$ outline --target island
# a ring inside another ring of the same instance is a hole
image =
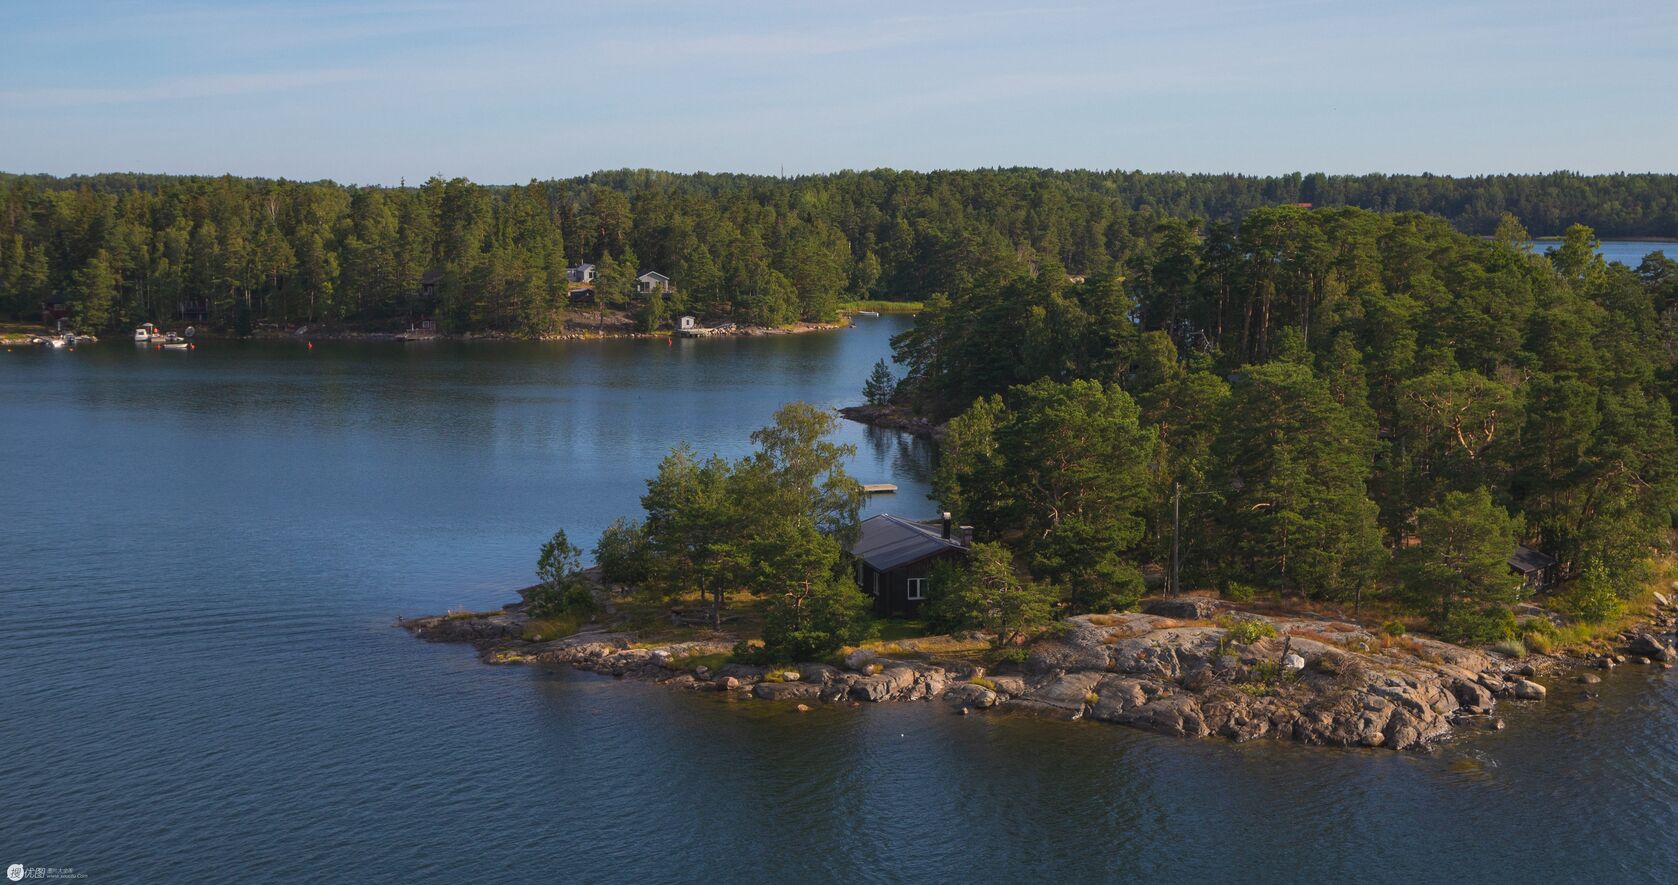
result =
[[[1253,210],[1235,233],[1161,224],[1156,249],[1106,273],[1071,275],[1049,257],[972,275],[931,298],[892,344],[900,375],[882,358],[843,417],[927,437],[938,447],[932,492],[942,512],[860,515],[864,488],[843,469],[855,449],[832,442],[836,413],[793,402],[750,436],[756,450],[735,462],[678,445],[647,481],[642,518],[622,518],[600,537],[591,569],[561,531],[541,550],[538,584],[507,610],[404,621],[424,638],[473,640],[490,663],[555,663],[798,704],[941,699],[959,711],[1006,710],[1117,722],[1178,734],[1403,749],[1428,746],[1467,721],[1495,725],[1498,699],[1541,700],[1559,678],[1600,679],[1586,668],[1673,665],[1678,446],[1671,404],[1678,368],[1678,263],[1653,253],[1635,270],[1596,255],[1594,232],[1577,224],[1543,255],[1511,216],[1488,239],[1464,235],[1434,216],[1291,206]]]

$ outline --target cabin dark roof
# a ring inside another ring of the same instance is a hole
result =
[[[439,270],[433,269],[425,272],[422,276],[421,281],[422,285],[437,285],[443,280],[443,273]]]
[[[959,541],[942,538],[941,529],[887,514],[880,514],[863,521],[860,526],[860,536],[850,552],[878,571],[886,571],[953,550],[965,550]]]
[[[1547,568],[1556,564],[1557,560],[1553,557],[1541,552],[1521,545],[1509,557],[1507,561],[1511,568],[1523,574],[1529,574]]]

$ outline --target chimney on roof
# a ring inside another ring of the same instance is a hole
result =
[[[941,514],[942,520],[942,538],[949,541],[952,537],[952,514],[946,511]]]

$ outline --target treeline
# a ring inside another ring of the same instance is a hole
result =
[[[231,329],[262,322],[387,324],[432,315],[445,330],[539,334],[554,330],[567,305],[564,267],[589,262],[626,270],[600,293],[606,307],[636,309],[651,320],[667,309],[766,325],[831,318],[842,298],[923,298],[1024,268],[1058,267],[1078,276],[1156,266],[1162,223],[1179,218],[1184,232],[1236,222],[1259,209],[1298,202],[1435,213],[1467,233],[1488,234],[1510,212],[1544,236],[1581,221],[1610,236],[1678,236],[1678,175],[1436,177],[1291,175],[1272,177],[998,169],[925,173],[882,170],[787,178],[626,170],[517,186],[491,186],[434,178],[417,187],[378,188],[276,180],[115,174],[73,177],[0,175],[0,313],[34,316],[42,303],[64,302],[88,330],[171,318],[186,306]],[[650,268],[671,276],[677,291],[668,305],[634,304],[624,279]]]
[[[1237,227],[1161,221],[1127,263],[1075,285],[1056,267],[1005,273],[933,299],[894,346],[907,371],[894,399],[949,424],[935,493],[986,540],[1006,542],[1030,577],[1057,585],[1065,602],[1088,611],[1121,605],[1141,592],[1139,565],[1171,561],[1173,507],[1181,491],[1181,555],[1188,584],[1350,601],[1388,592],[1460,637],[1495,638],[1513,624],[1506,607],[1528,592],[1503,561],[1521,543],[1559,558],[1567,607],[1587,618],[1603,619],[1641,588],[1651,551],[1664,545],[1678,505],[1678,450],[1671,402],[1678,393],[1678,262],[1653,254],[1636,269],[1603,263],[1588,228],[1571,227],[1559,248],[1535,255],[1521,226],[1505,217],[1491,240],[1465,235],[1440,218],[1414,213],[1274,208],[1253,211]]]

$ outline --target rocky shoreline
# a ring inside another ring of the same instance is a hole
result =
[[[838,413],[845,419],[875,427],[903,431],[915,436],[933,440],[942,440],[946,427],[914,414],[902,407],[894,405],[856,405],[838,408]]]
[[[303,327],[299,330],[258,329],[243,338],[259,340],[369,341],[556,341],[659,339],[678,337],[674,331],[643,332],[623,329],[620,323],[602,330],[589,328],[583,325],[566,331],[536,336],[516,335],[502,332],[456,333],[372,332]],[[758,337],[788,335],[840,330],[848,327],[846,322],[822,323],[799,322],[787,327],[737,326],[724,329],[708,329],[703,337]],[[231,339],[242,337],[206,330],[198,333],[200,337],[214,340]]]
[[[1206,598],[1152,600],[1140,613],[1071,617],[1028,647],[1024,661],[993,666],[917,652],[914,639],[897,644],[908,652],[889,656],[863,649],[847,654],[841,666],[811,662],[778,669],[730,663],[712,669],[693,659],[727,654],[730,641],[698,641],[646,647],[629,634],[597,628],[552,641],[521,640],[527,619],[518,603],[488,615],[423,617],[398,622],[423,640],[473,643],[486,663],[556,665],[694,690],[716,691],[792,705],[938,701],[956,713],[1011,712],[1069,720],[1088,719],[1189,738],[1220,737],[1240,741],[1265,738],[1339,747],[1427,748],[1462,727],[1503,728],[1494,711],[1499,701],[1540,702],[1569,669],[1633,663],[1672,666],[1678,655],[1665,635],[1644,631],[1624,636],[1625,654],[1610,652],[1584,659],[1539,657],[1516,661],[1425,638],[1379,636],[1350,623],[1299,616],[1270,616],[1241,611]],[[1229,629],[1244,621],[1258,622],[1244,634],[1270,633],[1247,643],[1236,642]],[[1653,629],[1678,623],[1678,613],[1663,604]],[[1587,673],[1574,677],[1582,683],[1599,679]]]

